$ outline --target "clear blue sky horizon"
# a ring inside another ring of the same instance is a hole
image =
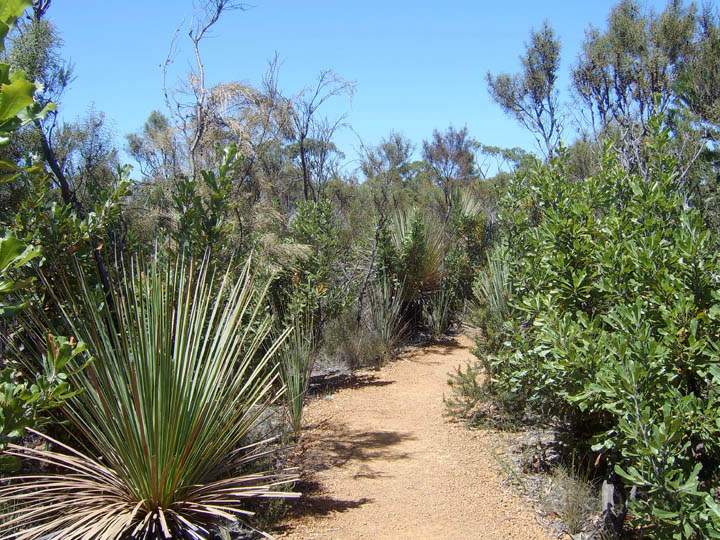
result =
[[[568,73],[580,50],[586,28],[591,24],[604,28],[608,13],[616,1],[596,0],[591,2],[514,0],[506,2],[448,0],[444,2],[396,0],[355,2],[323,0],[253,0],[251,10],[227,13],[204,45],[203,51],[209,83],[236,81],[257,84],[275,52],[281,60],[280,87],[291,94],[312,83],[322,69],[331,69],[357,85],[352,100],[336,99],[324,111],[332,117],[345,113],[352,129],[339,132],[337,142],[352,164],[360,145],[358,137],[366,144],[375,144],[392,131],[402,133],[417,146],[436,129],[465,126],[481,143],[534,150],[533,138],[490,100],[485,83],[486,72],[515,72],[530,31],[548,20],[562,41],[562,69],[560,85],[565,102],[570,99]],[[49,14],[58,27],[65,42],[63,55],[74,63],[76,78],[59,107],[64,120],[76,120],[92,108],[105,114],[121,148],[126,134],[140,130],[151,110],[163,110],[161,65],[165,59],[176,28],[193,15],[193,0],[55,0]],[[190,44],[181,36],[175,71],[181,74],[189,65]],[[665,5],[665,0],[647,0],[646,6],[659,10]]]

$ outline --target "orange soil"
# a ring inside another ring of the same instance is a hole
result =
[[[305,415],[306,426],[298,451],[298,458],[306,479],[300,489],[306,493],[295,505],[278,536],[299,539],[386,539],[393,538],[426,539],[546,539],[550,537],[537,522],[533,510],[503,484],[499,465],[492,451],[502,444],[500,435],[491,430],[470,430],[445,418],[444,394],[448,392],[447,374],[471,358],[469,337],[459,336],[454,343],[412,350],[379,371],[360,372],[353,386],[313,400],[308,404]]]

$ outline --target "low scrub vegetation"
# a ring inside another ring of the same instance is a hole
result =
[[[613,148],[608,149],[602,172],[579,182],[567,177],[562,157],[510,184],[502,209],[504,265],[491,262],[478,279],[477,290],[485,335],[480,341],[480,355],[487,378],[486,390],[520,414],[530,408],[571,432],[578,449],[596,455],[597,471],[623,493],[631,525],[658,537],[677,534],[687,538],[714,536],[720,526],[720,508],[715,501],[718,436],[715,410],[718,322],[716,237],[707,228],[699,211],[685,205],[679,164],[668,155],[669,134],[656,124],[655,134],[646,141],[647,177],[627,172],[618,162]],[[467,396],[467,385],[458,387]]]
[[[251,467],[262,451],[254,444],[247,445],[246,435],[276,398],[277,367],[273,359],[286,336],[268,342],[273,320],[261,310],[264,287],[257,285],[247,264],[235,280],[228,272],[215,275],[205,262],[196,268],[181,261],[166,265],[133,261],[122,277],[122,285],[111,291],[113,309],[93,292],[82,272],[77,276],[83,293],[63,311],[65,323],[93,354],[84,370],[78,361],[69,382],[79,391],[63,407],[81,443],[80,451],[45,436],[46,440],[60,447],[56,451],[10,445],[8,455],[30,458],[58,470],[8,478],[9,485],[0,489],[2,501],[22,503],[19,509],[2,517],[0,532],[4,535],[19,527],[21,537],[59,536],[65,538],[96,537],[208,536],[212,523],[247,513],[242,501],[251,497],[291,496],[275,488],[294,479],[277,471],[259,472]]]

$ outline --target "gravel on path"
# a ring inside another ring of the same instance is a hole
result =
[[[501,444],[501,435],[489,429],[468,430],[464,425],[450,422],[445,416],[444,395],[450,391],[447,383],[448,373],[471,359],[472,340],[460,335],[451,342],[410,350],[380,370],[359,373],[356,384],[310,401],[305,412],[306,427],[297,450],[299,463],[306,478],[298,490],[307,493],[296,502],[288,518],[280,527],[280,538],[302,539],[546,539],[550,537],[538,523],[531,507],[503,484],[503,475],[493,451]]]

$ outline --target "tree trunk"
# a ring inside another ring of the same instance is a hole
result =
[[[71,205],[80,219],[84,219],[86,215],[75,194],[72,190],[60,166],[55,153],[50,144],[39,120],[34,121],[40,135],[41,147],[44,158],[56,179],[60,187],[62,198],[65,204]],[[100,250],[101,246],[95,238],[91,238],[91,242],[94,259],[109,308],[113,306],[111,292],[109,276]]]

